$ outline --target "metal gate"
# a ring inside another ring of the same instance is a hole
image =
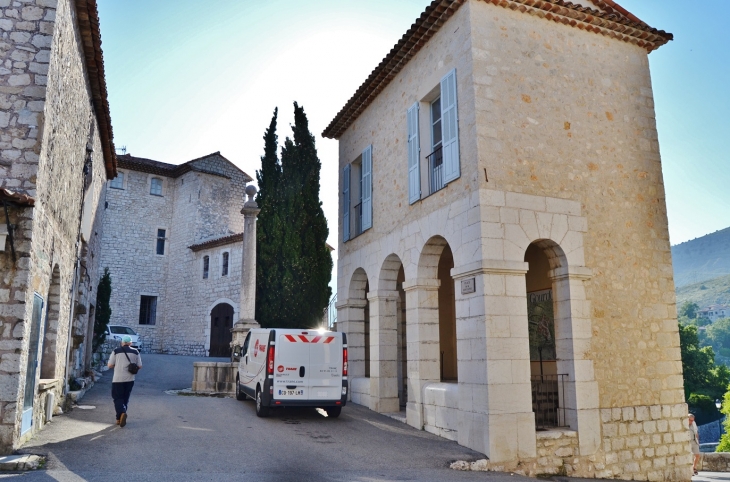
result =
[[[230,344],[232,340],[232,335],[231,331],[233,322],[232,320],[234,311],[232,306],[226,303],[222,303],[215,306],[211,312],[210,350],[209,357],[231,357],[231,348]]]

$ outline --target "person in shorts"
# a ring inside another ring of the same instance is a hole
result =
[[[132,339],[128,336],[123,336],[120,348],[115,349],[110,356],[108,363],[108,367],[114,370],[112,385],[112,399],[113,397],[116,413],[116,424],[123,428],[126,424],[127,418],[127,411],[129,400],[136,376],[127,369],[131,363],[136,363],[139,369],[143,368],[139,351],[131,347]]]

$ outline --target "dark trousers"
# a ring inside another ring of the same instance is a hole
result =
[[[116,419],[119,420],[122,413],[127,413],[127,408],[134,383],[134,381],[130,381],[128,382],[122,382],[112,383],[112,399],[113,397],[116,413]]]

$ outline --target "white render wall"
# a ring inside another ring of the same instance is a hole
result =
[[[243,217],[240,213],[246,181],[243,173],[221,157],[214,155],[192,162],[195,169],[175,178],[121,168],[125,175],[125,189],[107,188],[108,209],[105,218],[105,232],[101,267],[109,267],[112,278],[112,317],[110,323],[130,326],[142,336],[143,351],[186,355],[207,356],[210,345],[210,310],[219,303],[229,303],[234,309],[234,318],[238,312],[240,293],[242,242],[238,242],[194,252],[188,247],[201,242],[243,232]],[[141,294],[158,296],[156,325],[138,325]],[[167,238],[164,256],[156,255],[156,236],[158,228],[165,229]],[[162,197],[148,194],[151,177],[164,179]],[[223,252],[229,252],[229,274],[221,277],[221,257]],[[203,279],[202,259],[206,255],[210,256],[209,279]]]

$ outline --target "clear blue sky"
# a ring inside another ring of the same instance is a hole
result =
[[[104,57],[116,146],[125,146],[131,154],[177,164],[218,150],[254,178],[263,150],[263,133],[276,106],[280,109],[279,140],[290,134],[293,101],[298,101],[306,110],[322,162],[322,197],[330,228],[330,244],[337,247],[337,142],[318,135],[424,9],[429,0],[268,0],[264,2],[233,0],[99,0]],[[650,55],[656,110],[669,216],[670,239],[673,245],[730,226],[730,176],[724,144],[730,137],[727,118],[729,112],[730,52],[726,23],[730,16],[730,0],[618,0],[620,4],[650,25],[673,33],[676,39]]]

